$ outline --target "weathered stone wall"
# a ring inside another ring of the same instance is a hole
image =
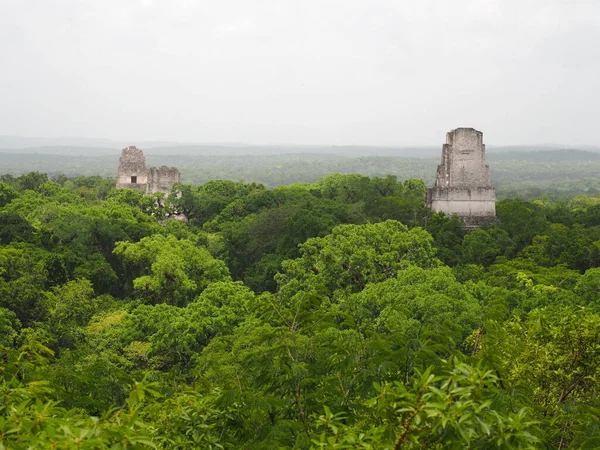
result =
[[[148,181],[148,172],[146,166],[145,158],[143,151],[134,146],[130,146],[122,150],[121,156],[119,160],[118,175],[116,188],[122,188],[139,189],[146,190]],[[132,183],[132,177],[135,177],[135,183]]]
[[[180,173],[177,168],[164,166],[152,167],[149,169],[148,186],[147,192],[150,193],[161,192],[168,194],[173,185],[180,182]]]
[[[177,168],[164,166],[146,168],[144,152],[133,145],[122,150],[122,152],[119,162],[118,175],[116,187],[119,188],[140,189],[149,194],[161,192],[168,194],[173,185],[180,182],[180,173]]]
[[[447,214],[458,214],[461,218],[470,217],[479,217],[488,218],[490,222],[494,221],[496,213],[495,208],[495,190],[490,187],[480,187],[476,188],[433,188],[428,190],[428,206],[435,212],[443,212]]]
[[[459,128],[447,133],[446,142],[443,146],[441,163],[438,167],[435,187],[427,191],[427,205],[435,212],[443,212],[447,214],[456,214],[462,218],[467,228],[479,228],[483,223],[495,222],[495,191],[490,185],[489,168],[485,163],[485,146],[483,142],[483,133],[472,128]]]
[[[490,187],[489,173],[489,169],[485,162],[485,146],[483,143],[483,133],[472,128],[458,128],[458,129],[448,132],[446,136],[446,144],[443,145],[442,158],[442,164],[438,166],[436,181],[436,187]]]

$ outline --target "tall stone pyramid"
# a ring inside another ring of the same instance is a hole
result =
[[[495,190],[490,186],[489,168],[485,161],[485,146],[483,142],[483,133],[472,128],[458,128],[447,133],[446,142],[443,146],[441,162],[437,169],[435,186],[427,191],[427,206],[435,212],[442,212],[449,215],[456,214],[464,221],[466,229],[476,229],[485,224],[493,223],[496,219],[495,202]]]

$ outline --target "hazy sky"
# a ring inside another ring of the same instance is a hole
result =
[[[416,145],[441,144],[447,130],[465,125],[481,129],[488,144],[548,143],[600,145],[600,0],[55,0],[0,0],[0,135],[47,136],[76,136],[138,140],[162,139],[177,141],[212,142]]]

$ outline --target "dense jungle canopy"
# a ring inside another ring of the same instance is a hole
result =
[[[598,448],[600,437],[600,198],[593,193],[532,198],[531,190],[497,201],[498,224],[467,234],[460,219],[432,213],[424,206],[425,184],[421,179],[334,173],[315,180],[276,187],[224,180],[177,185],[169,198],[113,188],[114,180],[95,176],[54,176],[32,173],[0,176],[0,449],[203,449]]]

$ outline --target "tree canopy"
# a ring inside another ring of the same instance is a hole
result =
[[[93,448],[269,449],[594,448],[600,446],[600,389],[600,197],[575,197],[565,200],[511,198],[497,202],[498,223],[467,233],[460,219],[432,213],[424,206],[425,184],[422,180],[334,173],[314,181],[269,189],[261,184],[214,180],[197,186],[177,185],[168,197],[112,188],[114,181],[96,177],[52,177],[34,172],[18,177],[3,175],[0,182],[0,449]]]

